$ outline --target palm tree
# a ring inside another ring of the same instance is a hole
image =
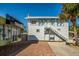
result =
[[[77,37],[76,24],[76,18],[79,17],[79,4],[74,4],[76,3],[72,4],[74,3],[70,4],[69,3],[67,4],[63,4],[63,6],[61,14],[59,14],[60,19],[69,20],[71,21],[73,25],[74,35],[76,43],[77,46],[77,40],[78,42]]]

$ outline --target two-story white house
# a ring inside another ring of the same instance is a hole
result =
[[[29,16],[27,17],[28,23],[28,40],[39,40],[52,41],[57,41],[68,40],[69,39],[68,30],[68,22],[64,20],[60,20],[59,17],[47,16]]]

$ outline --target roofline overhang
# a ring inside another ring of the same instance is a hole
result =
[[[24,19],[36,19],[41,18],[39,19],[44,18],[46,19],[47,17],[48,19],[55,18],[60,18],[57,16],[28,16]]]

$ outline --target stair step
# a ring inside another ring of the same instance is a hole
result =
[[[65,42],[70,43],[74,43],[76,42],[72,40],[68,40]]]
[[[60,34],[58,30],[53,27],[50,28],[58,35],[65,40],[67,40],[67,38],[65,38],[61,33]]]

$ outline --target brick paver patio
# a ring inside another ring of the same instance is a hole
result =
[[[51,49],[48,44],[48,42],[36,42],[38,43],[33,43],[31,44],[23,50],[19,52],[16,56],[50,56],[55,55],[53,51]]]

